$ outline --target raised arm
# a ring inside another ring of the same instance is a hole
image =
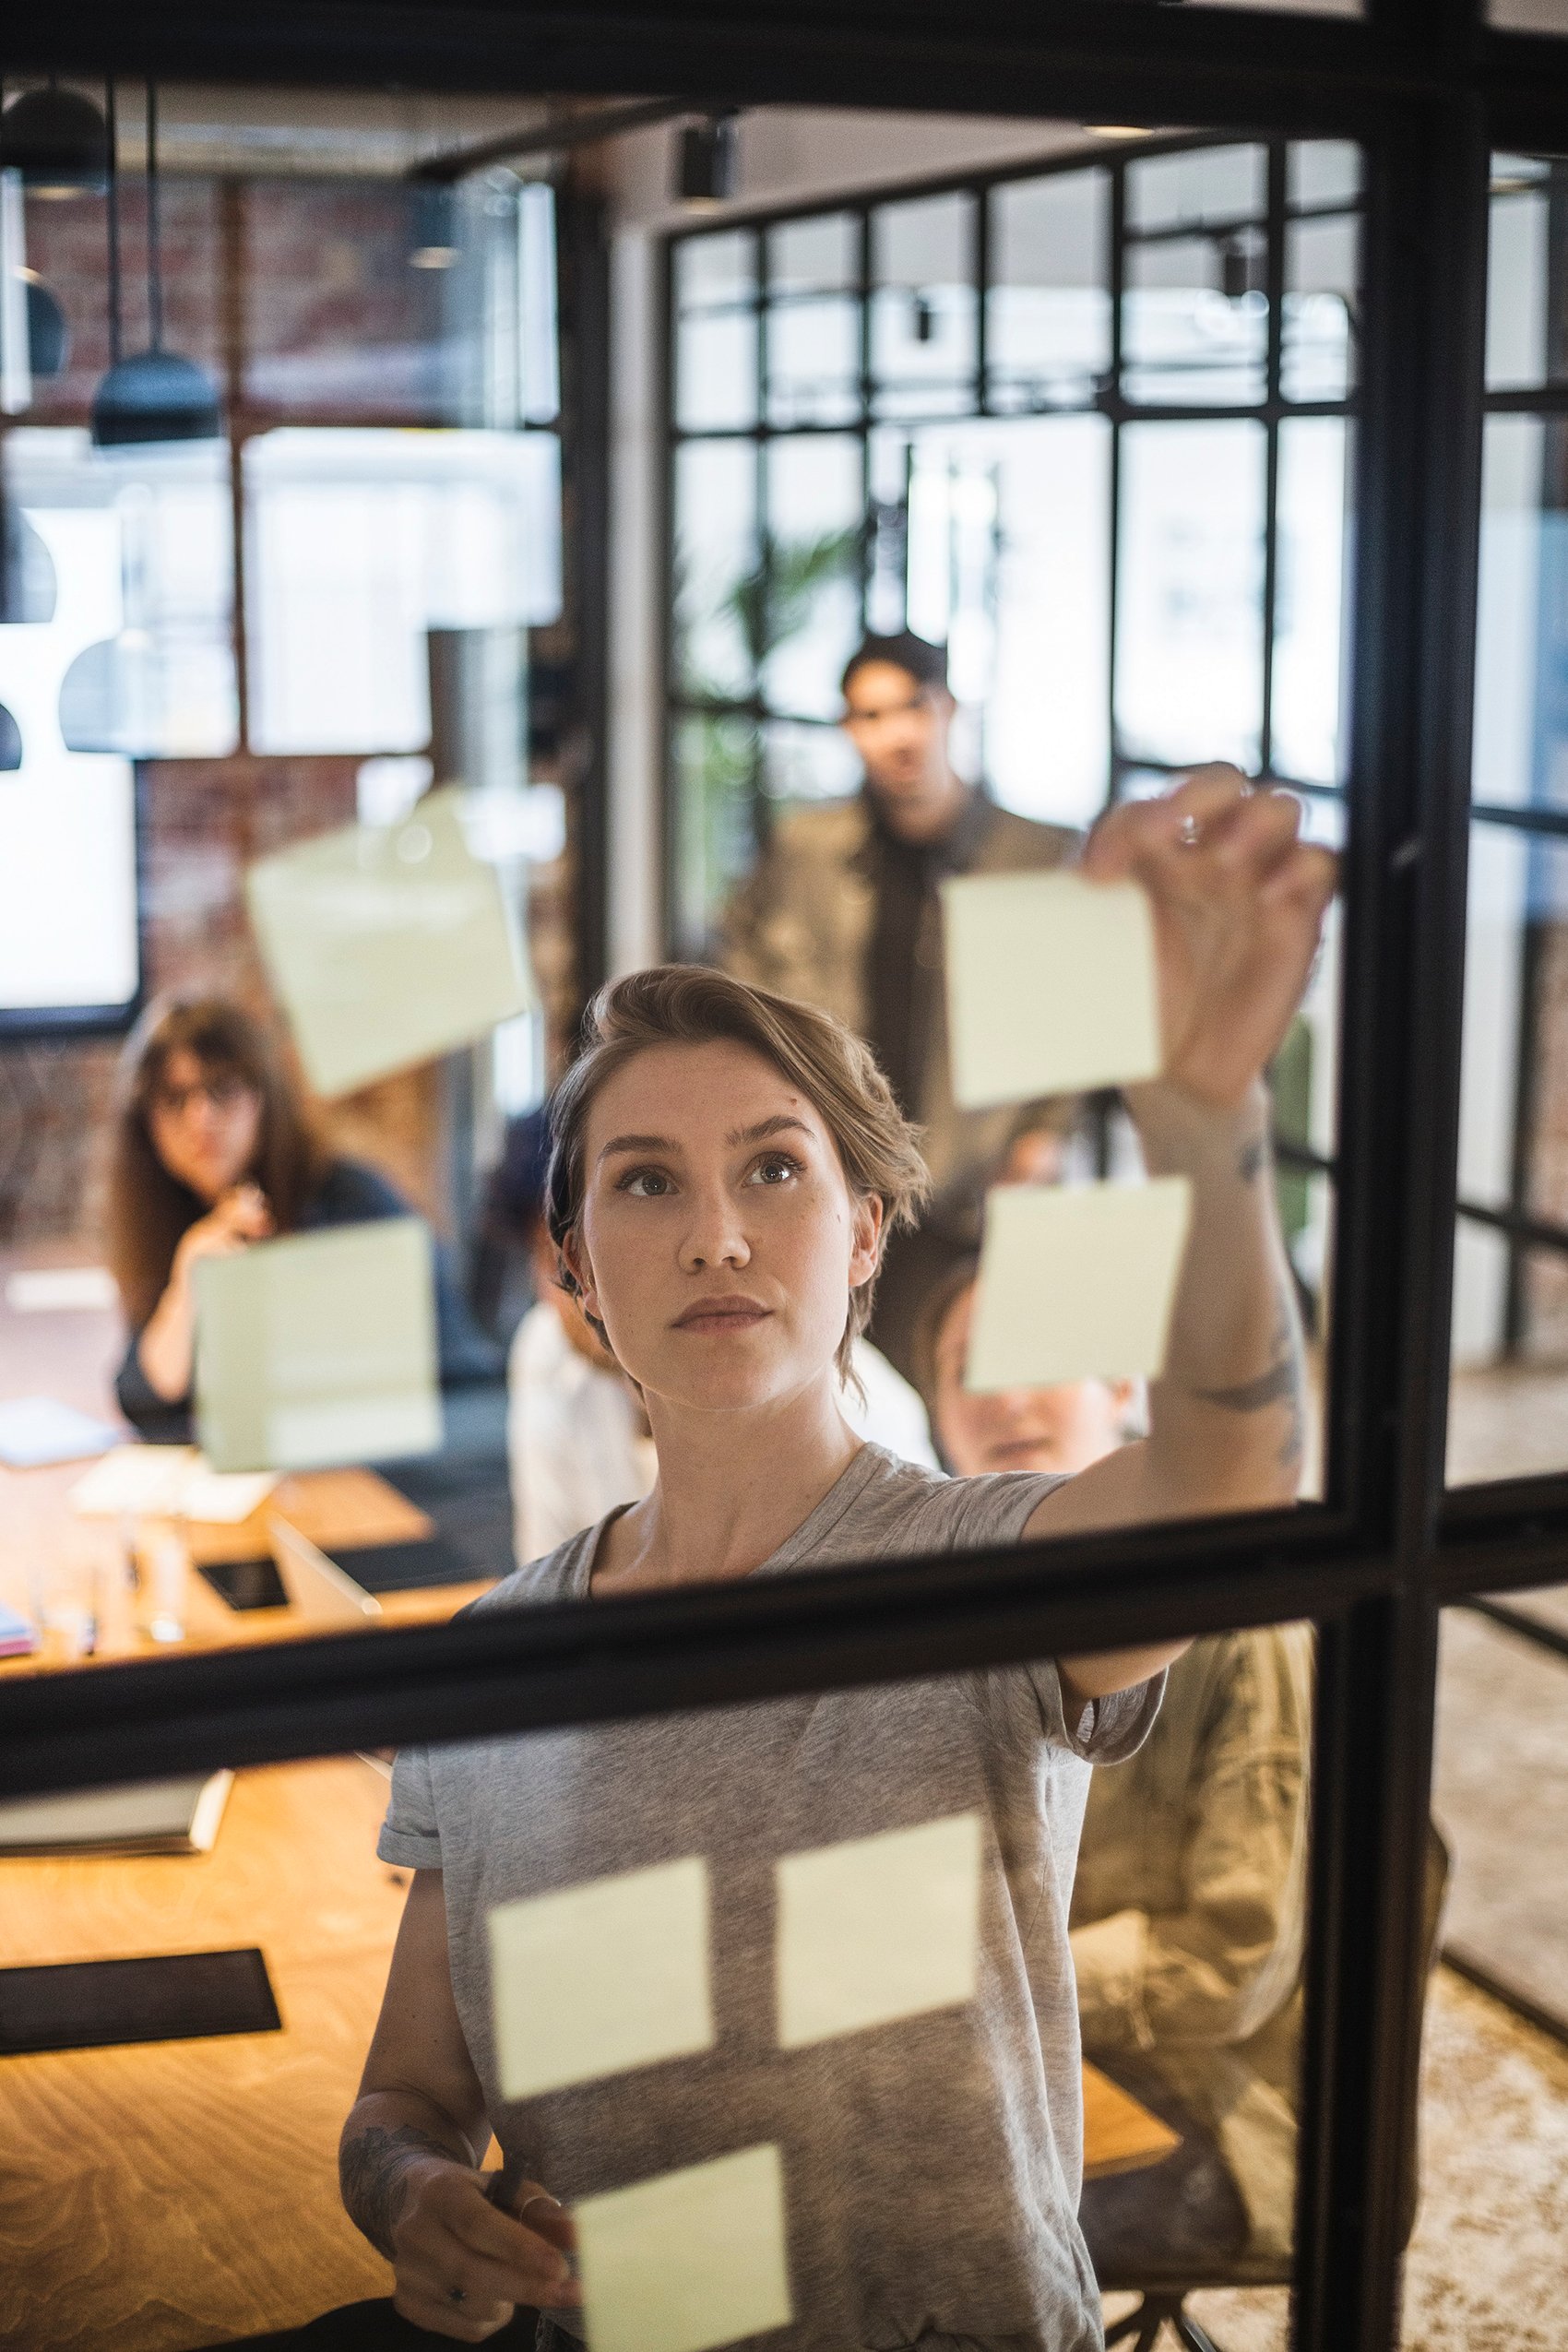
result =
[[[1250,790],[1233,768],[1205,768],[1162,801],[1125,804],[1110,813],[1090,838],[1083,869],[1092,879],[1134,878],[1148,891],[1155,914],[1165,1065],[1161,1078],[1132,1091],[1128,1099],[1151,1173],[1188,1176],[1194,1208],[1163,1375],[1151,1385],[1149,1435],[1068,1481],[1036,1510],[1026,1532],[1038,1537],[1264,1507],[1295,1500],[1301,1469],[1304,1381],[1300,1324],[1275,1203],[1265,1072],[1287,1031],[1310,973],[1337,870],[1331,854],[1299,840],[1300,805],[1287,793]],[[1098,1698],[1158,1669],[1182,1645],[1064,1663],[1072,1690]]]
[[[356,2100],[340,2135],[339,2173],[344,2205],[355,2224],[396,2269],[395,2310],[425,2329],[465,2342],[481,2342],[508,2322],[516,2306],[558,2308],[579,2299],[564,2257],[573,2241],[570,2221],[553,2199],[535,2181],[508,2182],[505,2207],[485,2193],[501,2180],[479,2171],[490,2136],[482,2091],[469,2056],[451,1988],[442,1872],[423,1870],[415,1875],[394,1954],[386,1996]]]

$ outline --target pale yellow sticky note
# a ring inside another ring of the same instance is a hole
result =
[[[415,1218],[398,1218],[291,1236],[197,1264],[196,1367],[196,1428],[208,1462],[215,1470],[291,1469],[398,1458],[433,1451],[442,1443],[432,1242],[427,1228]]]
[[[1091,883],[1074,872],[957,877],[943,885],[951,1062],[955,1099],[968,1110],[1147,1079],[1161,1067],[1158,985],[1152,912],[1146,892],[1134,883]]]
[[[782,2162],[777,2146],[762,2145],[584,2200],[573,2209],[577,2230],[586,2332],[591,2352],[697,2352],[789,2325],[793,2316],[788,2273]]]
[[[794,2048],[971,2000],[977,1967],[981,1835],[979,1816],[964,1814],[784,1858],[777,1866],[778,2040],[782,2048]]]
[[[517,2099],[708,2049],[715,2039],[709,1966],[709,1901],[707,1864],[698,1856],[499,1905],[489,1918],[496,2056],[503,2094]]]
[[[471,854],[460,820],[458,787],[429,794],[400,825],[347,827],[270,856],[249,869],[245,885],[253,921],[275,989],[288,1015],[311,1083],[321,1095],[335,1096],[474,1039],[529,1007],[531,1001],[519,943],[495,867]]]
[[[1171,1313],[1191,1214],[1191,1187],[1185,1177],[1164,1177],[1141,1185],[1004,1186],[991,1191],[964,1384],[976,1391],[1062,1384],[1080,1378],[1157,1377],[1164,1364]]]
[[[118,1517],[174,1516],[184,1512],[184,1498],[200,1458],[195,1447],[132,1444],[114,1448],[99,1458],[71,1488],[67,1498],[74,1512],[80,1515]]]

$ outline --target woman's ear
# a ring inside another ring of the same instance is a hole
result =
[[[882,1251],[885,1205],[880,1195],[867,1193],[853,1202],[849,1274],[849,1288],[857,1289],[872,1278],[878,1270]]]
[[[580,1228],[575,1225],[568,1229],[560,1244],[560,1254],[576,1287],[580,1303],[585,1313],[597,1319],[599,1314],[597,1299],[592,1281],[591,1267],[581,1241]]]

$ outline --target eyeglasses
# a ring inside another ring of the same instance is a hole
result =
[[[220,1111],[231,1108],[251,1089],[244,1078],[233,1073],[221,1073],[207,1077],[183,1087],[160,1085],[151,1094],[151,1107],[171,1119],[180,1119],[196,1097],[204,1097],[213,1109]]]

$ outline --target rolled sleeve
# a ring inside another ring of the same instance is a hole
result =
[[[390,1802],[377,1840],[377,1856],[387,1863],[420,1869],[442,1869],[443,1856],[428,1751],[418,1747],[399,1751],[394,1764]]]
[[[1109,1695],[1086,1702],[1070,1723],[1066,1713],[1059,1667],[1055,1660],[1046,1660],[1030,1670],[1040,1711],[1043,1730],[1048,1742],[1095,1764],[1121,1764],[1136,1752],[1146,1738],[1158,1713],[1166,1687],[1166,1672]]]

